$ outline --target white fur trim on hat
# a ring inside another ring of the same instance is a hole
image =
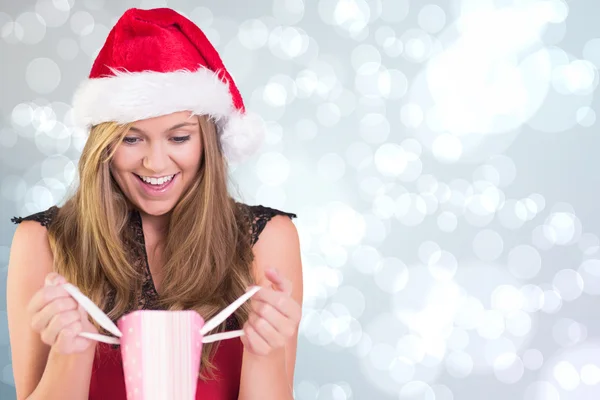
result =
[[[127,123],[181,111],[189,111],[197,115],[209,115],[219,127],[223,149],[228,160],[235,162],[240,161],[256,151],[264,138],[264,125],[258,116],[241,113],[234,107],[228,85],[220,79],[216,73],[206,68],[201,68],[194,72],[184,70],[164,73],[149,71],[131,73],[113,70],[114,76],[90,79],[81,84],[75,93],[73,100],[74,119],[77,125],[86,129],[103,122]]]

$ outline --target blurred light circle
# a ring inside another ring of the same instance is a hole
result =
[[[366,305],[366,299],[364,295],[361,291],[354,287],[350,286],[341,286],[332,297],[331,302],[333,304],[337,303],[342,304],[346,307],[348,311],[353,318],[357,319],[361,317],[365,309]]]
[[[319,159],[317,168],[319,177],[328,182],[334,182],[340,180],[344,176],[345,172],[345,162],[342,157],[335,153],[328,153],[323,156]]]
[[[360,66],[356,74],[355,83],[355,87],[358,92],[364,96],[371,97],[381,97],[386,98],[390,96],[392,89],[392,78],[389,71],[379,63],[369,62]]]
[[[61,74],[60,69],[56,63],[52,59],[46,58],[36,58],[27,65],[25,73],[28,86],[37,93],[44,94],[49,94],[57,88],[61,80]]]
[[[332,239],[342,245],[347,246],[358,245],[364,236],[366,226],[364,217],[348,205],[337,202],[331,204],[330,210],[329,227],[328,232]]]
[[[287,25],[294,25],[299,23],[302,19],[304,15],[305,10],[305,6],[303,0],[281,0],[273,3],[273,16],[281,23]]]
[[[389,370],[392,365],[394,361],[394,356],[395,352],[393,347],[386,343],[375,343],[372,348],[369,357],[370,361],[374,367],[378,370],[383,371]]]
[[[508,255],[508,269],[513,276],[519,279],[532,279],[541,271],[542,261],[540,254],[534,247],[527,245],[518,245],[511,250]]]
[[[263,21],[256,19],[248,20],[242,23],[239,28],[237,37],[242,45],[250,50],[256,50],[264,46],[267,42],[269,35],[268,28]]]
[[[374,46],[365,44],[361,44],[354,49],[351,54],[351,62],[353,67],[356,72],[364,65],[368,63],[373,63],[377,65],[381,64],[382,59],[379,51]]]
[[[379,261],[380,265],[376,268],[375,281],[378,287],[385,292],[390,293],[397,293],[405,287],[408,281],[409,272],[405,264],[399,259],[393,257],[389,257]]]
[[[510,285],[503,284],[497,286],[493,291],[491,295],[491,307],[495,310],[499,310],[508,313],[518,311],[523,307],[525,299],[519,290],[515,287]]]
[[[110,32],[109,28],[99,23],[95,23],[92,32],[80,37],[79,42],[81,50],[88,56],[91,58],[95,58],[98,52],[99,52],[106,40],[106,39]]]
[[[70,20],[71,28],[74,33],[79,36],[84,36],[89,34],[93,31],[95,22],[94,18],[91,14],[86,11],[77,11],[72,15]]]
[[[439,162],[451,163],[455,162],[459,160],[462,154],[462,144],[461,140],[457,137],[453,135],[449,134],[441,134],[436,137],[433,143],[432,148],[433,154]]]
[[[428,4],[421,8],[418,15],[418,23],[421,28],[426,31],[430,33],[436,33],[443,29],[446,22],[446,15],[444,11],[440,6],[432,4]]]
[[[381,19],[386,22],[391,23],[396,23],[401,22],[408,16],[409,10],[409,0],[382,0],[381,3],[382,8],[381,11]]]
[[[566,212],[555,212],[548,217],[544,226],[544,235],[546,236],[547,240],[554,244],[561,245],[566,245],[571,244],[574,240],[578,239],[581,233],[581,222],[574,214]]]
[[[591,364],[585,364],[581,369],[581,374],[580,372],[581,381],[585,384],[592,386],[596,385],[600,383],[600,369],[597,365]]]
[[[587,340],[587,328],[581,324],[569,318],[561,318],[555,322],[552,328],[552,337],[557,344],[563,347],[569,347]]]
[[[458,221],[457,216],[453,213],[448,211],[444,211],[439,215],[437,219],[437,223],[438,227],[441,231],[449,233],[453,232],[457,229]]]
[[[465,350],[469,344],[470,338],[469,334],[466,330],[459,328],[454,328],[451,333],[447,340],[447,345],[450,350],[461,351]]]
[[[566,361],[560,361],[554,366],[553,371],[553,375],[555,379],[558,383],[561,388],[568,391],[573,391],[579,386],[580,382],[580,377],[578,372],[575,368],[570,362]]]
[[[493,365],[496,378],[501,382],[508,384],[513,384],[519,381],[523,377],[524,371],[524,366],[522,360],[514,354],[509,353],[498,356]]]
[[[510,313],[506,316],[506,325],[507,331],[511,334],[516,337],[523,337],[527,335],[531,332],[532,326],[532,321],[530,315],[523,311],[518,310]]]
[[[385,176],[398,176],[406,169],[408,162],[408,156],[402,147],[396,144],[391,143],[387,143],[380,146],[375,153],[374,160],[376,167],[381,174]]]
[[[471,357],[468,353],[461,351],[452,351],[446,358],[446,368],[449,374],[455,378],[465,378],[469,376],[473,370],[473,361]]]
[[[396,202],[395,215],[398,220],[403,224],[407,226],[415,226],[421,224],[424,220],[427,213],[427,208],[426,203],[420,195],[412,193],[406,193],[399,196]]]
[[[600,295],[600,260],[596,259],[588,259],[583,262],[580,266],[578,270],[579,273],[584,282],[583,287],[583,291],[588,294],[593,295]]]
[[[537,349],[527,349],[523,354],[523,363],[526,368],[533,371],[538,370],[542,367],[544,361],[544,357],[541,351]]]
[[[364,116],[361,120],[359,126],[360,133],[365,142],[375,144],[385,142],[389,136],[390,130],[390,124],[384,115],[372,113]]]
[[[263,184],[276,186],[286,182],[290,173],[290,163],[286,156],[280,153],[274,152],[270,152],[262,154],[257,162],[256,169],[257,175]]]
[[[441,248],[438,244],[432,241],[425,241],[420,245],[418,249],[418,253],[419,259],[423,264],[428,265],[438,262],[441,258],[442,253]]]
[[[48,27],[56,28],[61,26],[68,21],[70,14],[70,7],[64,6],[70,4],[63,1],[53,0],[38,0],[35,6],[35,10],[43,19]]]
[[[473,241],[473,251],[478,258],[484,261],[489,262],[494,261],[500,257],[503,251],[504,246],[504,242],[501,236],[496,232],[488,229],[480,231],[475,237]]]
[[[432,277],[438,280],[448,280],[454,278],[455,275],[458,269],[458,262],[456,258],[452,253],[441,250],[439,256],[431,257],[428,267]]]
[[[590,127],[594,125],[596,121],[596,113],[591,107],[585,106],[578,109],[576,113],[576,119],[578,123],[582,126],[586,127]]]
[[[25,127],[31,124],[33,119],[33,111],[32,107],[28,104],[24,103],[21,103],[16,105],[13,109],[11,116],[13,122],[17,125],[21,127]]]
[[[394,359],[391,366],[389,371],[390,375],[394,381],[398,383],[403,384],[411,380],[414,376],[415,370],[415,366],[412,361],[405,357],[399,356]]]
[[[23,33],[21,41],[26,44],[36,44],[40,42],[44,39],[46,32],[46,23],[42,17],[38,13],[30,12],[26,12],[21,14],[16,18],[15,23],[19,25],[23,28]]]
[[[553,280],[553,286],[563,300],[568,301],[572,301],[578,298],[582,294],[583,290],[584,282],[581,276],[577,271],[570,269],[564,269],[557,272]]]
[[[332,103],[323,103],[318,106],[317,111],[317,119],[323,126],[328,127],[332,127],[336,125],[339,121],[341,117],[341,112],[339,108],[336,104]]]
[[[536,381],[528,385],[524,395],[524,400],[561,400],[560,394],[554,385],[549,382],[545,381]]]
[[[542,310],[547,313],[555,313],[559,311],[562,307],[562,300],[558,292],[554,290],[544,290],[544,299],[542,307]]]
[[[402,386],[401,390],[400,388],[399,400],[435,400],[435,394],[432,388],[426,383],[422,381],[411,381]]]

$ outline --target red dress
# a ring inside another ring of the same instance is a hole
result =
[[[214,379],[204,381],[199,378],[196,395],[196,399],[209,400],[236,400],[238,396],[241,372],[243,345],[239,338],[232,338],[215,343],[218,347],[213,360],[216,370]],[[98,343],[92,370],[89,394],[89,400],[126,400],[126,388],[120,347],[102,343]],[[154,286],[147,259],[144,237],[140,214],[132,211],[131,221],[140,248],[132,250],[138,251],[139,268],[145,272],[145,279],[142,287],[143,297],[135,308],[140,309],[156,309],[155,303],[158,298],[158,294]],[[260,234],[270,219],[277,215],[284,215],[294,219],[297,215],[262,206],[251,206],[240,204],[246,211],[251,227],[252,245],[257,242]],[[45,211],[22,218],[13,218],[12,222],[19,223],[25,220],[32,220],[40,222],[44,226],[48,226],[51,222],[58,207],[52,207]],[[233,314],[227,321],[227,330],[240,329]]]

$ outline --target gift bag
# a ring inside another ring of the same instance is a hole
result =
[[[106,343],[120,345],[128,400],[162,400],[167,399],[190,400],[195,399],[203,342],[207,343],[242,336],[244,330],[239,330],[208,335],[210,331],[227,319],[233,312],[258,291],[261,287],[253,287],[247,292],[207,322],[194,310],[174,311],[138,310],[121,317],[115,325],[106,314],[72,284],[66,283],[64,288],[87,312],[98,324],[115,337],[82,332],[80,336]]]

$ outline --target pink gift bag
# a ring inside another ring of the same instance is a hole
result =
[[[132,312],[120,318],[116,325],[95,304],[74,286],[68,283],[63,286],[67,291],[87,312],[97,323],[117,337],[81,332],[80,336],[111,344],[120,344],[128,400],[162,400],[167,399],[190,400],[195,399],[202,347],[203,343],[207,343],[242,336],[244,331],[239,330],[209,335],[205,335],[219,325],[241,305],[258,291],[261,287],[253,287],[247,292],[207,322],[196,312],[191,310],[176,311],[141,310]]]

